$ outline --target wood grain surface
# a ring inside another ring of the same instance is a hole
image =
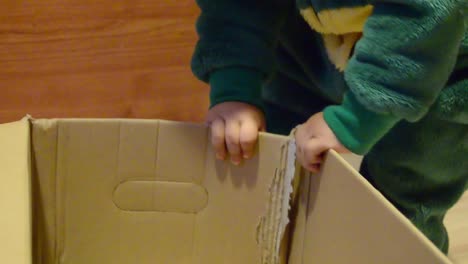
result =
[[[0,9],[0,122],[15,120],[27,114],[37,117],[117,117],[154,118],[188,121],[201,121],[208,105],[207,87],[193,77],[189,67],[192,51],[197,38],[193,24],[199,12],[194,0],[96,0],[3,0]]]

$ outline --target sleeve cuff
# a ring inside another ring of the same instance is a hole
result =
[[[210,108],[222,102],[234,101],[247,103],[255,106],[261,109],[263,109],[262,105],[261,92],[263,77],[262,73],[258,71],[244,67],[228,67],[230,68],[221,69],[214,72],[210,75]]]
[[[374,112],[364,107],[350,91],[345,96],[345,97],[341,105],[327,107],[324,111],[324,119],[341,143],[347,148],[354,153],[362,155],[367,153],[401,118],[392,115]]]

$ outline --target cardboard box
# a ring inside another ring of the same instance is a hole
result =
[[[0,256],[2,263],[23,264],[134,264],[158,263],[165,264],[213,264],[224,263],[261,264],[286,263],[295,264],[320,263],[449,263],[448,259],[441,253],[374,189],[340,156],[332,151],[328,154],[322,173],[309,176],[294,163],[294,142],[287,137],[261,134],[256,157],[239,167],[215,160],[209,143],[208,130],[200,125],[156,120],[99,120],[77,119],[37,120],[26,118],[21,121],[0,126],[0,210]]]

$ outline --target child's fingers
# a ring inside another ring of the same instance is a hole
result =
[[[231,158],[231,162],[237,165],[240,164],[241,160],[240,134],[240,123],[236,120],[231,120],[226,122],[225,133],[226,141],[226,145]]]
[[[312,173],[316,173],[320,172],[321,164],[309,164],[305,166],[302,166],[308,171]]]
[[[323,151],[326,151],[326,147],[322,144],[318,138],[313,138],[309,140],[308,140],[303,147],[304,151],[304,161],[313,164],[321,163],[322,160],[321,155]]]
[[[259,128],[257,124],[252,120],[248,120],[241,123],[240,132],[240,144],[242,152],[243,158],[247,159],[253,156],[254,148],[258,138]]]
[[[224,160],[226,156],[225,135],[225,125],[223,120],[218,118],[211,122],[211,142],[215,151],[216,155],[218,159]]]
[[[314,173],[318,172],[320,170],[320,166],[323,160],[323,154],[328,148],[323,144],[319,138],[313,138],[306,141],[302,144],[300,154],[299,152],[300,161],[304,168]]]
[[[316,167],[320,164],[315,164],[311,162],[308,161],[306,157],[306,153],[304,149],[300,146],[298,145],[296,152],[296,157],[298,161],[301,165],[303,167],[307,170],[315,173],[317,168]]]

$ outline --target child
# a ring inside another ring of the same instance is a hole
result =
[[[196,25],[200,38],[193,57],[192,68],[196,76],[211,85],[210,98],[212,104],[207,117],[212,133],[212,140],[218,159],[225,159],[228,154],[235,165],[251,157],[259,131],[266,130],[273,133],[287,134],[300,123],[295,135],[298,147],[297,158],[305,168],[313,172],[319,171],[324,151],[332,149],[366,155],[360,172],[416,225],[443,252],[448,252],[448,237],[443,222],[447,210],[455,204],[466,189],[468,178],[468,21],[467,0],[298,0],[197,0],[202,12]]]

